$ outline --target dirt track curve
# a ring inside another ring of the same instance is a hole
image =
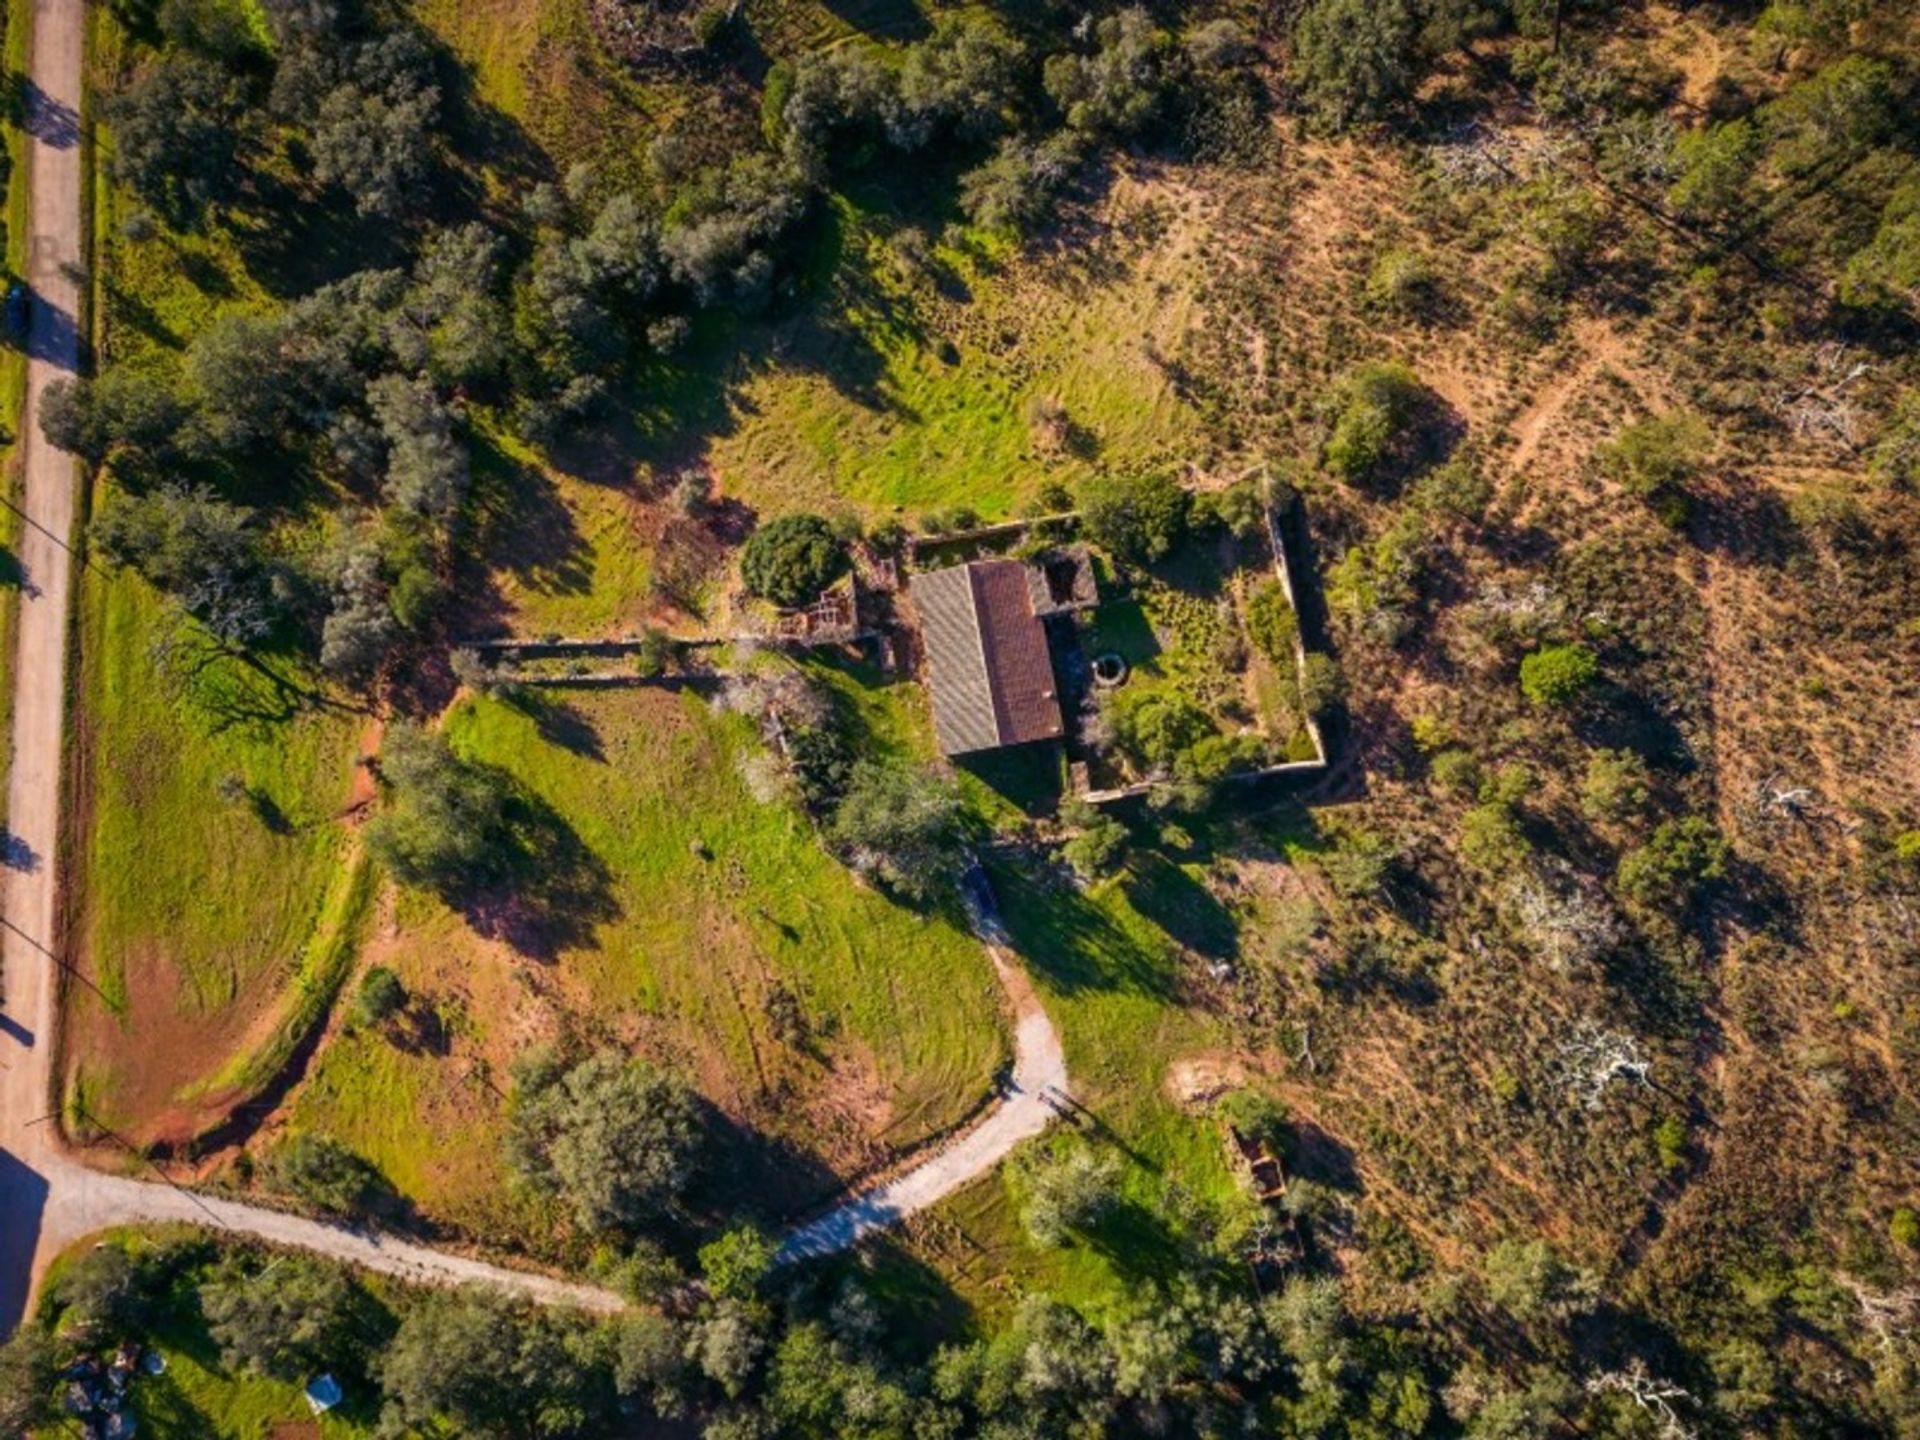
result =
[[[57,970],[64,941],[56,932],[67,625],[70,608],[77,473],[73,457],[47,444],[39,433],[38,415],[47,384],[78,368],[83,184],[80,116],[84,49],[84,0],[35,0],[24,121],[29,137],[25,178],[30,187],[28,383],[19,443],[24,479],[20,601],[0,946],[0,1336],[25,1314],[50,1259],[76,1240],[110,1226],[152,1222],[194,1223],[303,1249],[424,1283],[492,1283],[542,1301],[610,1311],[624,1302],[607,1290],[483,1263],[363,1229],[326,1224],[167,1185],[95,1172],[64,1151],[53,1116]],[[1049,1097],[1065,1096],[1066,1074],[1058,1040],[1023,974],[1005,959],[990,897],[977,871],[968,884],[976,919],[1014,1008],[1017,1059],[1007,1095],[981,1122],[901,1176],[858,1195],[793,1234],[780,1251],[785,1263],[844,1249],[871,1231],[933,1203],[987,1170],[1053,1117]]]

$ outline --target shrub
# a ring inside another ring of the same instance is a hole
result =
[[[1680,908],[1690,902],[1702,885],[1725,876],[1732,851],[1705,817],[1688,816],[1660,824],[1646,843],[1623,855],[1617,868],[1617,881],[1623,894],[1648,909]]]
[[[1592,651],[1580,644],[1544,646],[1524,657],[1520,665],[1520,686],[1526,698],[1535,705],[1562,708],[1572,705],[1592,687],[1598,675],[1598,663]]]
[[[1899,1206],[1891,1214],[1888,1229],[1890,1238],[1899,1246],[1909,1249],[1920,1247],[1920,1213],[1910,1206]]]
[[[794,607],[809,603],[849,567],[846,547],[827,520],[815,514],[798,513],[779,517],[753,532],[742,550],[741,577],[749,592],[783,606]]]
[[[1531,850],[1512,807],[1498,801],[1478,804],[1468,812],[1463,821],[1460,842],[1461,856],[1470,864],[1491,874],[1504,874],[1515,870],[1529,858]]]
[[[1920,487],[1920,389],[1904,392],[1895,404],[1872,453],[1871,468],[1873,475],[1891,485],[1902,488]]]
[[[1407,317],[1425,315],[1434,305],[1438,287],[1438,275],[1431,261],[1419,252],[1402,247],[1389,247],[1377,256],[1369,270],[1365,286],[1366,301],[1376,308]]]
[[[1470,793],[1476,789],[1480,779],[1478,763],[1470,752],[1457,748],[1448,748],[1434,754],[1429,764],[1429,772],[1434,782],[1444,789],[1458,793]]]
[[[1149,564],[1166,557],[1185,536],[1190,518],[1191,497],[1173,476],[1162,471],[1128,476],[1105,476],[1090,483],[1082,497],[1082,522],[1088,537],[1118,557],[1137,564]]]
[[[1616,822],[1629,819],[1643,812],[1652,797],[1652,776],[1644,758],[1634,751],[1601,749],[1590,757],[1581,789],[1582,808],[1591,819]]]
[[[357,1214],[379,1189],[379,1175],[367,1161],[330,1136],[301,1131],[277,1146],[268,1157],[267,1174],[276,1185],[321,1210],[340,1215]]]
[[[763,1279],[771,1272],[778,1244],[751,1225],[738,1223],[699,1249],[698,1255],[701,1272],[711,1292],[718,1297],[748,1300],[753,1297]]]
[[[1062,846],[1062,856],[1078,875],[1090,882],[1109,874],[1117,867],[1127,848],[1130,837],[1126,826],[1112,817],[1096,810],[1092,815],[1077,822],[1080,830]]]
[[[378,965],[371,967],[362,980],[356,996],[356,1017],[363,1025],[372,1026],[377,1025],[398,1012],[406,1003],[407,993],[397,974],[389,967]]]
[[[1215,731],[1207,714],[1180,690],[1169,688],[1129,688],[1108,703],[1115,737],[1119,747],[1144,768],[1155,771],[1170,771],[1183,754]]]
[[[1596,1287],[1592,1277],[1564,1262],[1545,1241],[1517,1242],[1504,1240],[1490,1251],[1484,1264],[1488,1291],[1494,1302],[1522,1323],[1570,1317],[1591,1307]]]
[[[1416,511],[1404,511],[1371,543],[1354,546],[1326,572],[1326,597],[1329,608],[1357,630],[1391,646],[1410,634],[1427,568],[1429,545],[1425,523]]]
[[[1260,652],[1276,663],[1289,667],[1294,661],[1294,643],[1298,633],[1298,619],[1277,578],[1262,581],[1248,600],[1246,626],[1249,637]]]
[[[1411,370],[1397,363],[1369,363],[1356,368],[1339,387],[1332,430],[1322,456],[1333,474],[1352,484],[1381,479],[1407,460],[1418,436],[1418,423],[1429,399],[1426,389]]]
[[[1601,470],[1636,497],[1655,502],[1677,497],[1704,460],[1711,438],[1703,422],[1693,415],[1677,412],[1631,422],[1596,453]]]
[[[1301,704],[1307,715],[1315,717],[1323,716],[1340,704],[1345,698],[1345,681],[1337,663],[1331,656],[1321,652],[1309,652],[1302,667],[1299,684]]]
[[[1688,1134],[1685,1122],[1678,1116],[1672,1114],[1663,1117],[1654,1127],[1653,1139],[1662,1170],[1671,1171],[1681,1168],[1686,1159]]]

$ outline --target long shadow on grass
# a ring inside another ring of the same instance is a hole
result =
[[[708,1162],[688,1199],[689,1207],[703,1218],[722,1224],[750,1215],[772,1229],[823,1206],[841,1193],[847,1182],[817,1157],[781,1137],[748,1127],[702,1099],[700,1125],[707,1138]]]
[[[1181,868],[1160,855],[1149,853],[1135,858],[1124,883],[1126,895],[1135,909],[1184,947],[1209,959],[1231,959],[1239,955],[1239,928],[1232,915],[1207,888]]]
[[[503,881],[447,896],[478,935],[503,942],[520,955],[550,963],[566,950],[593,947],[599,927],[623,913],[615,897],[611,871],[555,809],[523,788],[512,786],[505,813],[509,836]]]
[[[1103,1257],[1117,1272],[1133,1280],[1148,1280],[1162,1285],[1171,1284],[1192,1271],[1192,1260],[1180,1235],[1159,1213],[1136,1201],[1128,1199],[1079,1236],[1083,1243]]]
[[[584,542],[573,515],[550,478],[537,467],[521,463],[501,449],[492,436],[476,429],[468,435],[472,462],[469,512],[474,526],[473,552],[512,575],[530,590],[549,595],[578,595],[590,592],[593,577]]]
[[[1005,863],[991,863],[989,869],[1005,920],[1019,954],[1049,985],[1065,994],[1094,990],[1133,992],[1165,999],[1173,997],[1177,978],[1169,955],[1128,932],[1096,896]]]

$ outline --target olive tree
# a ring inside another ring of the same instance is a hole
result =
[[[630,1227],[660,1213],[680,1196],[696,1169],[701,1136],[694,1100],[684,1083],[640,1061],[604,1050],[569,1068],[542,1051],[517,1063],[507,1153],[508,1162],[537,1190],[565,1197],[583,1228],[595,1231]]]
[[[499,879],[506,871],[512,855],[505,780],[495,772],[459,757],[441,736],[403,723],[387,729],[379,759],[379,772],[386,789],[386,801],[365,830],[369,851],[403,884],[450,893]]]
[[[199,1286],[198,1298],[209,1329],[227,1366],[287,1381],[302,1380],[318,1370],[341,1363],[357,1349],[367,1318],[364,1294],[344,1269],[311,1256],[285,1255],[260,1266],[246,1263],[227,1264]]]

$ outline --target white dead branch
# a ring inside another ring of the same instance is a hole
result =
[[[1828,443],[1850,453],[1857,452],[1866,440],[1867,425],[1851,390],[1873,370],[1868,361],[1851,359],[1842,345],[1828,342],[1815,351],[1809,366],[1810,375],[1800,388],[1783,391],[1773,401],[1773,410],[1797,437]]]
[[[1519,132],[1472,123],[1455,130],[1429,149],[1430,160],[1443,179],[1461,187],[1482,188],[1523,182],[1544,171],[1557,168],[1567,152],[1568,140],[1554,133],[1542,130]]]
[[[1695,1403],[1694,1397],[1682,1387],[1650,1375],[1643,1361],[1637,1358],[1624,1370],[1601,1373],[1589,1378],[1584,1386],[1589,1394],[1618,1393],[1626,1395],[1641,1409],[1654,1417],[1657,1424],[1656,1435],[1662,1440],[1692,1440],[1696,1432],[1681,1421],[1673,1402]]]
[[[1645,1086],[1650,1083],[1651,1062],[1637,1038],[1625,1032],[1604,1030],[1590,1020],[1579,1021],[1562,1044],[1555,1064],[1565,1089],[1587,1110],[1600,1110],[1610,1087],[1618,1081]]]
[[[1920,1290],[1907,1290],[1885,1293],[1871,1291],[1856,1279],[1841,1274],[1837,1278],[1854,1296],[1860,1307],[1862,1324],[1884,1350],[1892,1350],[1912,1335],[1920,1318]]]
[[[1538,958],[1551,968],[1563,973],[1594,961],[1619,941],[1622,932],[1618,916],[1596,883],[1563,865],[1551,862],[1525,871],[1508,884],[1505,897],[1510,920]]]

